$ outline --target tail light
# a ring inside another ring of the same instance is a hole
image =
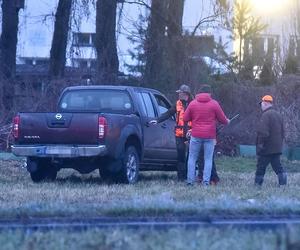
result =
[[[18,139],[19,135],[19,131],[20,117],[19,115],[18,115],[14,117],[13,120],[13,129],[12,134],[13,132],[13,137],[16,139]]]
[[[99,139],[103,139],[105,136],[107,132],[107,121],[105,117],[99,117],[98,120],[98,135]]]

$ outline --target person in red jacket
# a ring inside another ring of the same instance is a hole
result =
[[[199,157],[199,152],[203,144],[204,150],[204,167],[203,176],[202,180],[204,185],[209,185],[211,175],[213,154],[216,141],[216,123],[219,122],[225,124],[229,124],[229,119],[225,115],[223,111],[218,102],[211,97],[211,89],[209,85],[203,85],[200,90],[200,93],[196,97],[189,105],[186,110],[184,116],[184,122],[192,122],[193,128],[191,134],[191,138],[189,148],[188,168],[187,177],[187,184],[192,185],[195,181],[195,169],[196,163]]]

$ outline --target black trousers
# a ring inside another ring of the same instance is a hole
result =
[[[177,176],[179,181],[183,181],[186,180],[187,176],[187,165],[186,165],[188,150],[188,145],[185,144],[186,139],[182,137],[176,137],[177,158]]]
[[[256,176],[264,176],[268,165],[271,164],[272,168],[277,175],[285,172],[281,164],[280,158],[281,154],[272,154],[268,155],[258,155],[257,158],[257,163]]]
[[[188,147],[185,142],[187,141],[186,138],[182,137],[176,137],[177,156],[177,159],[179,163],[181,163],[185,164],[187,159]]]

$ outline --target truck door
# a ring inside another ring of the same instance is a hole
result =
[[[162,132],[163,128],[161,126],[150,124],[149,122],[157,117],[156,110],[154,106],[154,101],[150,93],[146,92],[139,92],[138,95],[140,103],[142,114],[141,119],[143,128],[144,136],[144,158],[145,162],[152,162],[159,161],[163,156],[163,152],[161,151],[162,147]]]
[[[175,115],[157,125],[158,126],[160,127],[161,135],[161,150],[163,159],[174,161],[172,160],[176,160],[177,155],[176,144],[176,143],[174,131],[175,127]],[[164,113],[169,109],[170,109],[171,105],[167,99],[163,96],[159,94],[154,94],[154,97],[158,116],[159,116]]]

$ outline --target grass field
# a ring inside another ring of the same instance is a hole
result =
[[[25,232],[21,231],[7,232],[0,234],[0,239],[1,249],[11,250],[16,249],[25,250],[29,249],[32,250],[37,249],[41,250],[46,249],[54,249],[58,250],[63,249],[98,249],[109,250],[113,249],[128,250],[140,250],[144,249],[151,250],[164,249],[181,250],[186,249],[237,250],[243,249],[244,250],[256,249],[271,250],[277,249],[288,250],[299,249],[299,243],[291,235],[299,234],[299,230],[292,228],[273,231],[269,230],[239,230],[230,228],[220,229],[209,228],[192,230],[185,230],[181,228],[166,230],[138,230],[122,230],[118,229],[114,230],[109,229],[103,230],[98,229],[74,232],[64,231],[36,232]]]
[[[84,218],[104,216],[119,217],[134,216],[166,217],[171,219],[182,216],[214,217],[265,215],[277,216],[284,215],[300,215],[300,162],[284,162],[288,170],[288,186],[278,188],[276,175],[270,171],[266,174],[265,183],[261,189],[254,187],[253,182],[255,167],[255,159],[222,157],[217,159],[217,166],[221,180],[219,185],[206,188],[202,186],[189,187],[182,183],[177,182],[175,173],[157,172],[142,173],[139,183],[135,185],[108,185],[102,182],[97,172],[86,175],[82,175],[72,170],[62,170],[58,175],[58,179],[54,182],[47,182],[36,184],[32,182],[27,171],[21,161],[0,161],[0,219],[17,218],[21,219],[36,217],[61,217]],[[195,250],[202,249],[230,250],[241,249],[271,249],[300,249],[299,233],[300,227],[293,226],[271,229],[256,229],[221,227],[178,228],[160,230],[148,229],[128,229],[124,228],[73,230],[40,230],[34,231],[26,230],[0,231],[0,241],[1,249],[79,249],[123,249],[127,250],[154,249],[191,249]]]
[[[22,162],[16,161],[0,161],[0,218],[55,217],[73,217],[80,218],[104,216],[190,216],[232,216],[267,215],[275,216],[284,215],[300,215],[300,162],[284,162],[288,170],[288,186],[278,188],[276,175],[270,170],[266,175],[265,182],[261,190],[253,185],[255,166],[255,159],[243,158],[232,158],[222,157],[217,159],[217,166],[221,180],[219,185],[206,188],[201,186],[190,187],[176,181],[176,173],[156,172],[143,172],[139,182],[135,185],[108,185],[102,182],[97,172],[87,175],[83,175],[71,170],[62,170],[58,175],[58,179],[54,182],[47,182],[36,184],[32,182],[26,169],[22,167]]]

